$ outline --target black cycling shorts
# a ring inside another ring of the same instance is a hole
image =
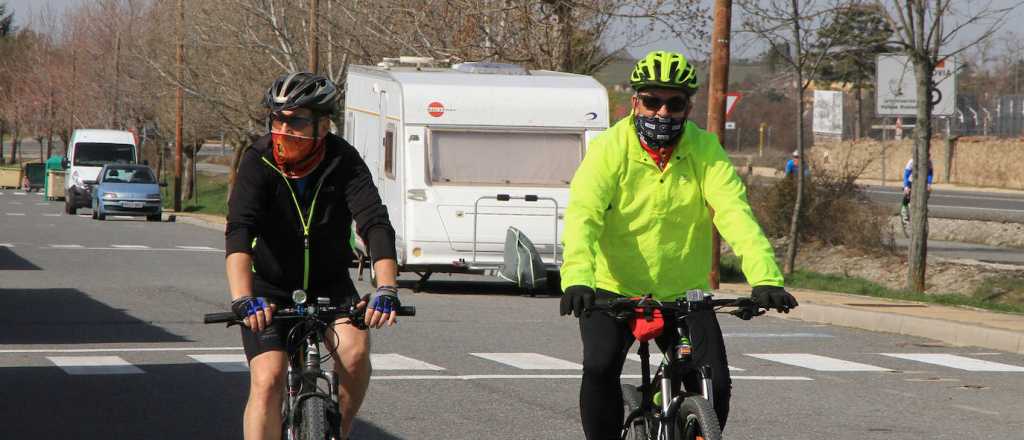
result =
[[[256,356],[269,351],[285,351],[288,333],[298,321],[294,320],[282,320],[272,319],[271,325],[257,333],[245,326],[240,326],[242,341],[247,361],[251,361]],[[350,305],[357,303],[360,299],[357,293],[344,297],[332,297],[331,303]],[[273,298],[268,298],[268,300],[278,305],[278,308],[285,307],[290,307],[293,303],[289,300]],[[309,301],[315,301],[314,297]]]

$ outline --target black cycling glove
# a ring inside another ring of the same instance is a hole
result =
[[[779,312],[783,312],[788,313],[790,309],[797,307],[798,303],[794,297],[782,287],[774,286],[755,286],[752,291],[751,298],[761,307],[768,309],[774,309]]]
[[[594,289],[587,286],[579,285],[575,285],[567,288],[562,296],[560,304],[560,315],[567,315],[571,313],[577,318],[584,313],[586,309],[593,305],[596,297]]]

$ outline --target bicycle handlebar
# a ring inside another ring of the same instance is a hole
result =
[[[341,318],[347,318],[360,319],[366,311],[357,309],[355,306],[321,305],[316,307],[315,315],[318,319],[325,320]],[[299,319],[306,318],[313,315],[313,307],[290,307],[280,309],[274,312],[273,319]],[[204,314],[204,324],[222,323],[239,324],[243,322],[232,312],[219,312],[219,313]],[[401,306],[396,310],[398,316],[416,316],[416,306]]]
[[[747,321],[755,316],[763,315],[768,309],[760,307],[751,297],[743,297],[732,299],[714,299],[708,298],[698,301],[688,301],[682,298],[671,301],[660,301],[647,297],[642,298],[625,298],[599,299],[587,310],[596,311],[606,311],[618,313],[634,312],[638,309],[652,310],[657,309],[683,315],[699,310],[710,310],[720,307],[734,307],[738,308],[728,313]]]

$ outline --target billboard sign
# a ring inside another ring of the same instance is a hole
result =
[[[876,115],[881,116],[917,116],[917,85],[913,64],[906,55],[890,54],[881,54],[877,56],[876,70]],[[932,90],[933,116],[951,116],[955,115],[957,62],[953,56],[942,60],[937,64],[933,73],[933,80],[937,86]]]
[[[839,91],[830,91],[814,90],[813,118],[813,133],[842,136],[843,132],[843,93]]]

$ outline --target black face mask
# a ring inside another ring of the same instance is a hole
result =
[[[638,135],[648,147],[655,148],[665,148],[673,145],[683,133],[686,120],[685,118],[673,119],[674,118],[648,117],[636,115],[635,120],[635,124]]]

